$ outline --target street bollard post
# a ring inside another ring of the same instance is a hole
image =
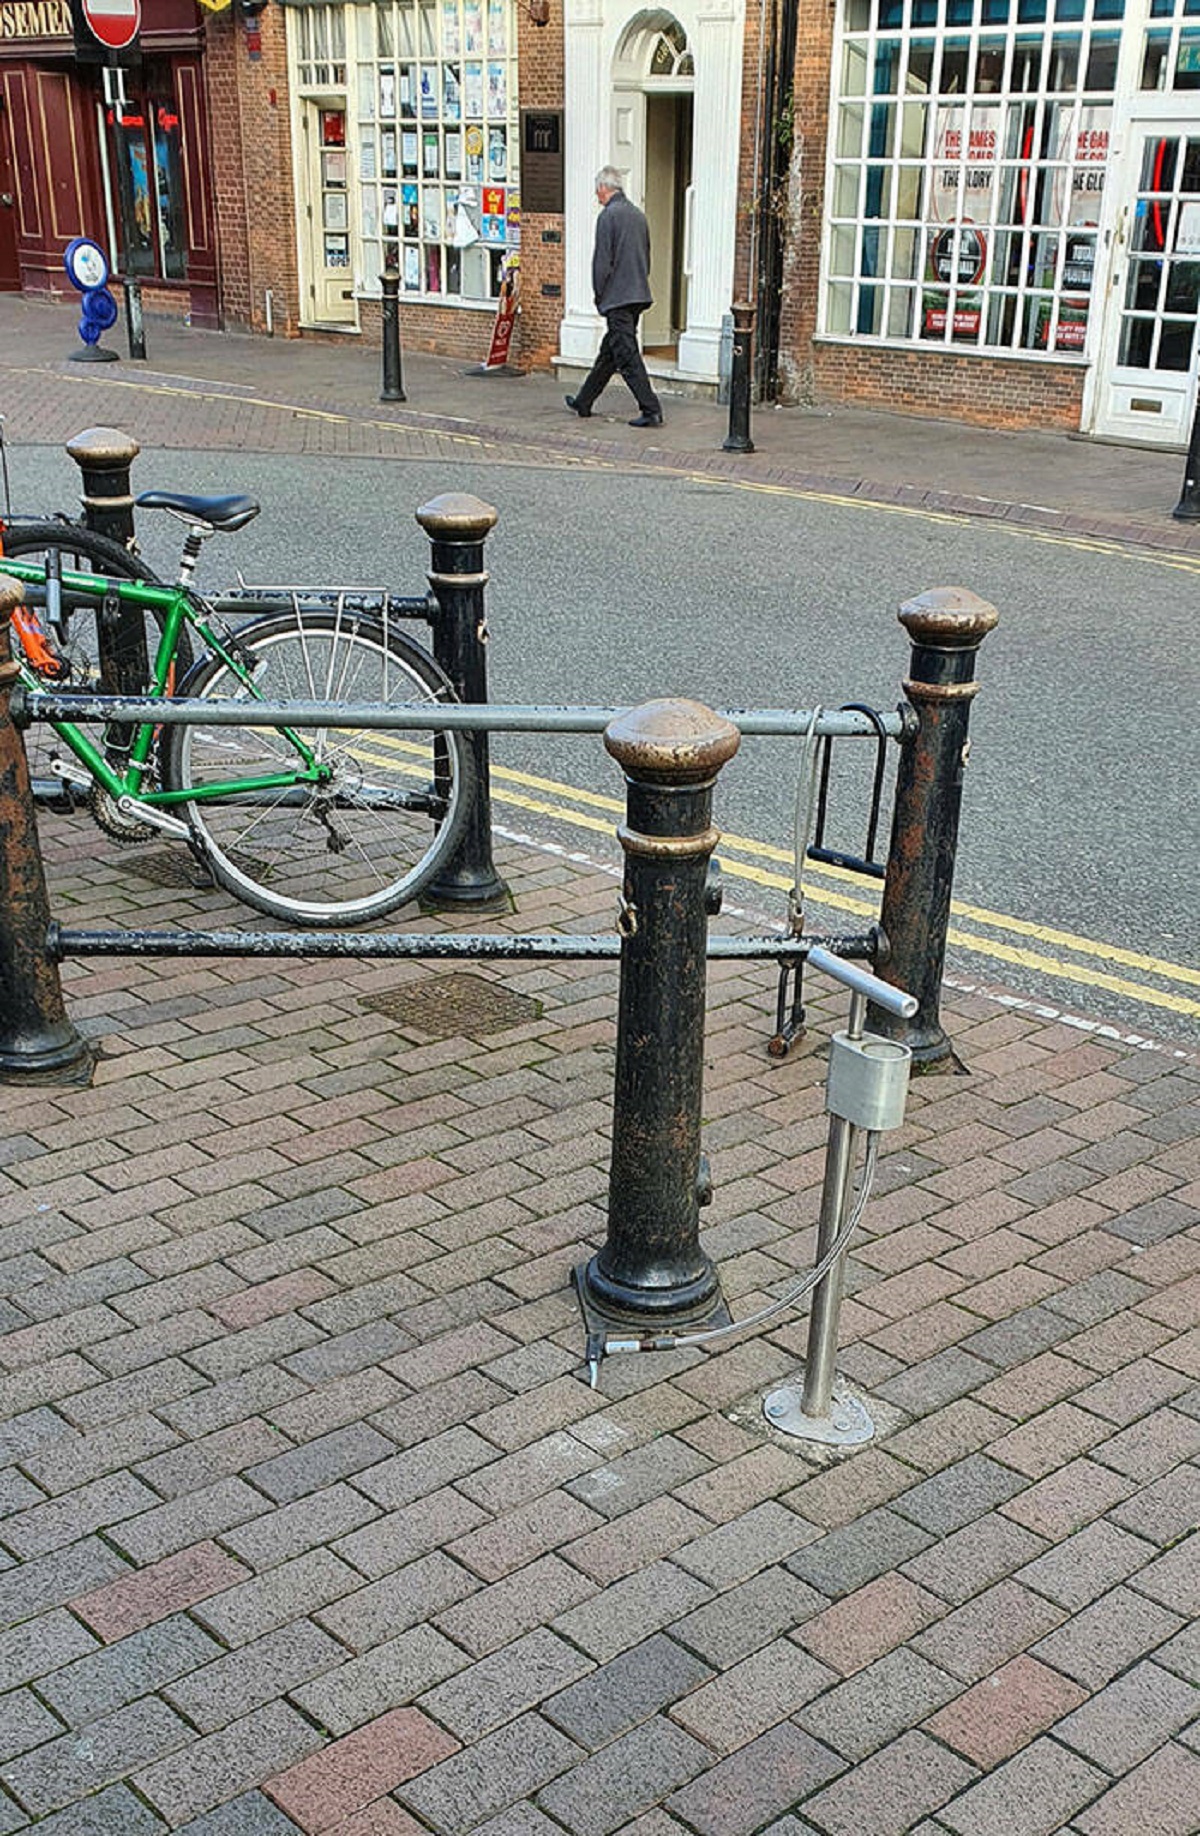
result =
[[[755,319],[755,306],[745,302],[736,302],[732,307],[734,331],[733,335],[729,406],[729,430],[722,451],[747,454],[756,451],[750,435],[752,381],[753,334]]]
[[[573,1275],[591,1346],[607,1325],[636,1325],[648,1330],[709,1321],[724,1306],[716,1267],[699,1242],[699,1209],[712,1192],[700,1145],[704,1047],[709,862],[719,837],[711,819],[716,776],[740,744],[738,727],[698,702],[658,699],[618,715],[605,730],[605,746],[626,774],[627,809],[618,834],[626,859],[618,928],[622,937],[607,1232],[605,1246]]]
[[[131,466],[141,449],[137,440],[121,429],[98,427],[83,431],[67,443],[66,452],[80,469],[85,526],[125,547],[132,547],[135,538],[134,505],[131,484]],[[140,610],[123,608],[114,600],[97,608],[97,658],[102,692],[132,696],[143,693],[151,677],[145,618]],[[109,737],[116,747],[126,742],[130,729],[113,729]]]
[[[964,588],[935,588],[903,604],[898,615],[912,642],[909,673],[902,687],[919,720],[915,737],[903,745],[899,764],[880,922],[890,949],[881,971],[885,980],[914,994],[919,1008],[911,1020],[890,1016],[872,1004],[870,1026],[910,1046],[916,1071],[954,1059],[952,1045],[940,1022],[940,998],[956,856],[964,772],[969,753],[970,705],[978,691],[974,667],[981,642],[999,621],[995,608]]]
[[[48,955],[49,904],[36,827],[35,810],[23,740],[12,719],[11,694],[19,672],[12,655],[11,614],[24,598],[22,586],[0,574],[0,1082],[15,1084],[32,1083],[89,1084],[93,1065],[92,1049],[67,1018],[58,968]]]
[[[482,706],[488,700],[485,542],[499,517],[495,508],[468,494],[446,493],[417,510],[416,518],[431,540],[431,567],[428,578],[437,607],[432,623],[434,654],[461,701]],[[478,910],[512,909],[512,893],[497,871],[492,857],[489,742],[487,732],[475,731],[468,735],[475,769],[475,797],[460,843],[421,899],[432,908],[467,907]]]
[[[140,280],[131,277],[124,280],[125,314],[130,360],[146,361],[147,356],[141,284]]]
[[[1200,384],[1198,384],[1197,397],[1185,467],[1184,479],[1180,498],[1172,513],[1172,519],[1185,522],[1200,521]]]
[[[400,272],[391,266],[385,268],[380,278],[381,292],[382,360],[383,381],[380,402],[405,402],[407,398],[403,386],[399,298]]]

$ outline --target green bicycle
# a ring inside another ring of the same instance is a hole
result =
[[[328,727],[306,730],[195,724],[109,726],[96,738],[71,721],[36,723],[27,734],[31,770],[85,791],[90,812],[102,830],[123,842],[143,843],[163,834],[187,842],[218,884],[247,905],[278,919],[315,928],[369,922],[418,897],[450,858],[464,829],[475,787],[471,748],[460,732],[373,732],[340,722],[333,704]],[[170,511],[189,525],[178,584],[162,585],[120,545],[58,524],[13,524],[0,536],[0,570],[25,584],[27,607],[13,618],[14,657],[28,689],[92,692],[101,687],[96,636],[103,620],[145,621],[149,696],[402,705],[456,700],[452,686],[433,658],[394,626],[386,607],[356,610],[351,596],[319,608],[298,601],[235,626],[214,612],[189,584],[201,541],[240,528],[259,512],[252,499],[155,492],[141,502]],[[94,572],[63,565],[77,558],[93,564]]]

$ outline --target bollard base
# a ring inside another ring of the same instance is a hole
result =
[[[753,441],[748,438],[743,439],[730,436],[722,444],[722,451],[741,454],[750,454],[756,451]]]
[[[643,1292],[617,1288],[596,1271],[596,1256],[572,1269],[571,1275],[588,1335],[612,1330],[651,1336],[699,1326],[732,1324],[731,1317],[723,1295],[715,1265],[688,1286]]]
[[[1200,522],[1200,499],[1194,492],[1186,491],[1171,513],[1173,520],[1184,522]]]
[[[863,1444],[874,1437],[875,1427],[866,1405],[850,1391],[844,1381],[835,1375],[828,1414],[818,1417],[807,1415],[802,1406],[803,1382],[797,1381],[769,1393],[763,1403],[763,1413],[770,1425],[790,1437],[827,1445],[845,1447]]]
[[[96,1061],[94,1049],[68,1024],[64,1029],[52,1029],[41,1047],[23,1050],[17,1045],[0,1045],[0,1085],[68,1085],[87,1088],[91,1084]],[[54,1032],[62,1035],[54,1040]]]
[[[383,390],[378,398],[381,403],[407,403],[407,395],[401,390]]]
[[[117,351],[97,345],[82,348],[70,353],[68,360],[83,363],[94,363],[119,361],[120,357]]]
[[[419,898],[419,908],[423,914],[435,914],[441,911],[465,909],[486,914],[516,911],[515,898],[506,882],[495,875],[488,879],[436,881],[426,888]]]

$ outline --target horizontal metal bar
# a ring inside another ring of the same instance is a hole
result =
[[[257,933],[236,931],[95,931],[50,924],[47,947],[52,960],[96,956],[183,957],[263,957],[446,958],[577,960],[619,959],[623,940],[616,933],[586,935],[344,932],[331,930]],[[707,955],[710,960],[805,960],[816,947],[835,957],[871,960],[878,939],[869,934],[837,937],[715,936],[708,938]]]
[[[396,730],[601,733],[628,708],[424,703],[398,707],[380,704],[343,704],[305,700],[283,702],[58,694],[20,689],[14,691],[13,713],[18,724],[43,720],[78,723],[186,724],[304,728],[351,727],[366,730]],[[769,709],[719,710],[747,736],[784,736],[877,737],[876,728],[867,717],[858,712]],[[881,716],[889,737],[902,738],[906,731],[905,717],[898,712]]]
[[[808,967],[821,971],[854,993],[862,995],[887,1012],[902,1018],[911,1018],[916,1014],[919,1004],[915,997],[852,963],[844,961],[836,954],[817,944],[808,953]]]

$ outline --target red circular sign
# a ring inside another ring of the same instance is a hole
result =
[[[120,50],[129,46],[137,36],[141,25],[141,0],[81,0],[84,17],[91,31],[101,44],[112,50]]]

